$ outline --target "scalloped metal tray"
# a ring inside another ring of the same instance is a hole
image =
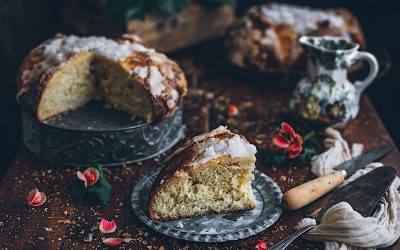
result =
[[[256,208],[248,211],[204,216],[163,222],[149,219],[147,209],[148,201],[152,186],[160,170],[158,169],[153,171],[141,179],[136,185],[133,190],[131,198],[132,208],[139,219],[152,229],[165,235],[184,240],[200,242],[220,242],[236,240],[246,238],[256,234],[266,229],[275,223],[279,218],[282,212],[282,208],[280,204],[282,193],[277,184],[269,177],[261,172],[254,170],[255,179],[252,183],[253,192],[256,197]],[[177,228],[176,226],[179,221],[185,226],[182,228]]]
[[[99,101],[92,101],[82,107],[59,116],[46,122],[40,122],[30,114],[22,109],[22,133],[24,145],[38,157],[57,164],[83,166],[98,163],[110,166],[131,163],[145,160],[156,156],[168,150],[181,139],[183,134],[182,115],[182,106],[170,117],[156,124],[150,124],[138,119],[132,119],[125,113],[112,109],[105,109],[103,103]]]

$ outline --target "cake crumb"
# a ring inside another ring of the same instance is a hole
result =
[[[84,242],[92,242],[93,238],[93,234],[91,233],[87,234],[89,235],[84,239]]]
[[[58,220],[58,223],[61,223],[66,225],[67,224],[75,224],[75,221],[71,221],[71,220],[66,219],[64,220]]]
[[[128,243],[134,239],[132,238],[124,238],[123,241],[127,243]]]
[[[52,227],[45,227],[45,230],[48,232],[52,232],[53,231]]]
[[[184,224],[180,221],[176,223],[175,226],[176,228],[180,228],[180,229],[184,228]]]

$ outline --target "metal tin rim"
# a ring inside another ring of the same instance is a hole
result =
[[[94,132],[92,133],[99,132],[104,132],[113,131],[113,132],[139,128],[151,126],[157,123],[150,123],[144,122],[130,126],[114,129],[85,129],[87,130],[72,128],[66,128],[51,124],[45,121],[45,122],[37,120],[37,118],[30,112],[29,112],[23,108],[22,107],[22,112],[24,112],[24,114],[29,116],[44,126],[51,127],[49,128],[66,131],[64,130],[89,133]],[[168,117],[164,119],[170,119],[175,113],[178,109],[182,109],[182,104]]]
[[[147,123],[137,126],[124,126],[129,124],[129,120],[123,118],[121,123],[115,123],[115,129],[111,129],[114,123],[107,114],[104,117],[105,124],[101,120],[93,119],[94,128],[98,123],[98,128],[106,128],[106,129],[73,129],[75,124],[67,122],[63,125],[66,127],[60,127],[38,121],[32,114],[22,110],[22,128],[23,142],[26,147],[39,158],[57,164],[68,166],[87,166],[96,163],[103,164],[109,166],[128,164],[143,161],[157,156],[172,148],[182,138],[184,127],[182,124],[182,105],[171,116],[158,123],[151,124]],[[81,127],[91,126],[91,119],[96,117],[88,116]],[[79,116],[74,116],[75,122],[79,122]],[[85,116],[85,111],[78,114]],[[95,114],[102,115],[101,111]]]

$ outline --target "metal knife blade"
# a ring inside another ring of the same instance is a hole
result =
[[[320,210],[316,218],[318,223],[322,217],[329,208],[338,203],[343,201],[349,203],[355,211],[359,212],[362,216],[366,217],[370,216],[389,186],[390,186],[396,176],[396,168],[384,166],[375,169],[346,185],[333,191],[330,202],[321,209]]]
[[[349,203],[355,211],[358,211],[362,216],[366,217],[372,215],[372,214],[380,200],[396,176],[396,169],[384,166],[375,169],[363,176],[346,185],[341,188],[335,190],[332,196],[332,199],[329,204],[319,211],[316,219],[317,223],[320,223],[321,219],[327,210],[337,203],[344,201]],[[300,236],[315,227],[315,225],[309,225],[300,229],[299,229],[284,239],[278,242],[268,249],[275,250],[282,250],[284,249]]]
[[[351,159],[335,167],[334,166],[334,170],[338,170],[346,173],[344,177],[347,178],[347,177],[352,175],[358,170],[364,167],[368,164],[380,158],[389,152],[394,148],[392,147],[384,147],[371,151],[367,153]]]
[[[368,164],[378,159],[387,153],[393,148],[389,147],[383,147],[347,161],[335,167],[333,172],[329,174],[318,177],[293,188],[284,193],[282,199],[282,205],[289,210],[296,210],[305,206],[310,206],[311,203],[319,199],[322,200],[321,197],[326,195],[335,188],[342,184],[345,179],[354,174],[354,172],[364,167]]]
[[[359,165],[364,167],[368,164],[375,161],[389,152],[394,148],[392,147],[383,147],[376,150],[371,151],[363,155],[357,157],[345,162],[342,164],[335,167],[334,169],[339,169],[340,172],[346,171],[346,178],[359,169]],[[303,214],[307,216],[315,217],[317,212],[323,207],[328,204],[331,199],[332,192],[323,196],[311,203],[305,206],[302,210]],[[349,171],[350,174],[344,169],[350,165],[355,162],[356,168]],[[362,159],[366,156],[365,160]]]

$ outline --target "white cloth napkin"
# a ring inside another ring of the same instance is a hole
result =
[[[336,250],[373,249],[392,245],[400,236],[400,194],[398,190],[400,183],[399,177],[396,177],[394,181],[378,205],[375,213],[370,217],[363,217],[358,212],[354,211],[348,203],[344,202],[339,203],[330,208],[323,216],[320,224],[310,231],[304,236],[306,239],[325,242],[325,249],[330,250]],[[353,144],[351,152],[347,142],[343,139],[338,131],[332,128],[328,128],[325,132],[326,138],[324,142],[327,151],[319,155],[313,157],[311,170],[315,175],[320,176],[332,172],[332,168],[337,165],[356,156],[361,154],[363,148],[363,144]],[[346,180],[342,186],[351,182],[375,168],[383,166],[381,163],[372,163],[360,170]],[[311,224],[317,224],[314,219],[306,218],[299,222],[298,228]]]

